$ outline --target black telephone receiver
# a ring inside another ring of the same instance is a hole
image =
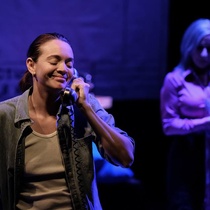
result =
[[[64,106],[68,106],[74,104],[77,100],[78,99],[78,95],[77,95],[76,91],[69,87],[67,87],[62,91],[61,96],[62,103]],[[78,72],[74,67],[74,76],[73,74],[74,78],[73,79],[77,78],[79,76]],[[73,80],[72,80],[69,85],[70,87],[70,85]]]

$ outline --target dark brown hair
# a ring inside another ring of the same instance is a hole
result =
[[[41,53],[40,50],[40,46],[45,43],[51,40],[58,39],[67,43],[70,45],[70,43],[68,39],[61,34],[54,32],[56,33],[45,33],[38,36],[30,45],[27,52],[27,58],[32,58],[34,62],[38,62],[37,61]],[[33,81],[31,73],[27,70],[26,70],[21,79],[19,83],[20,90],[23,92],[29,88],[33,85]]]

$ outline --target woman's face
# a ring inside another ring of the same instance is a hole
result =
[[[201,41],[198,46],[192,53],[192,59],[195,65],[196,66],[201,69],[205,69],[210,67],[210,35],[206,35]]]
[[[40,46],[40,55],[36,63],[34,61],[32,69],[34,74],[35,74],[35,78],[34,85],[40,86],[40,87],[48,89],[55,89],[60,90],[66,87],[70,80],[72,79],[74,71],[73,67],[73,63],[74,59],[73,52],[71,46],[67,43],[63,41],[55,39],[56,40],[51,40],[47,42]]]

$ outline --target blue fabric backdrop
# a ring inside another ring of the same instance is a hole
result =
[[[95,85],[94,92],[98,95],[107,95],[111,96],[115,99],[130,99],[155,98],[159,97],[159,89],[162,82],[162,78],[166,71],[166,64],[168,8],[168,2],[164,0],[106,0],[108,1],[94,0],[87,1],[81,0],[53,0],[49,1],[37,0],[1,0],[0,10],[0,100],[16,95],[18,91],[17,85],[20,78],[25,69],[25,64],[26,52],[29,45],[34,38],[41,33],[56,31],[62,33],[71,40],[75,55],[75,68],[79,71],[90,73],[93,77],[93,81]]]

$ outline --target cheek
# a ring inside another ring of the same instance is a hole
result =
[[[192,59],[196,67],[197,65],[197,67],[202,69],[208,67],[210,64],[210,56],[209,56],[205,58],[203,58],[197,55],[193,56],[192,55]]]
[[[67,78],[68,76],[67,81],[69,82],[74,76],[74,71],[75,70],[71,69],[67,72]]]
[[[196,64],[197,61],[199,60],[200,54],[194,51],[193,53],[192,51],[191,57],[193,62]]]

